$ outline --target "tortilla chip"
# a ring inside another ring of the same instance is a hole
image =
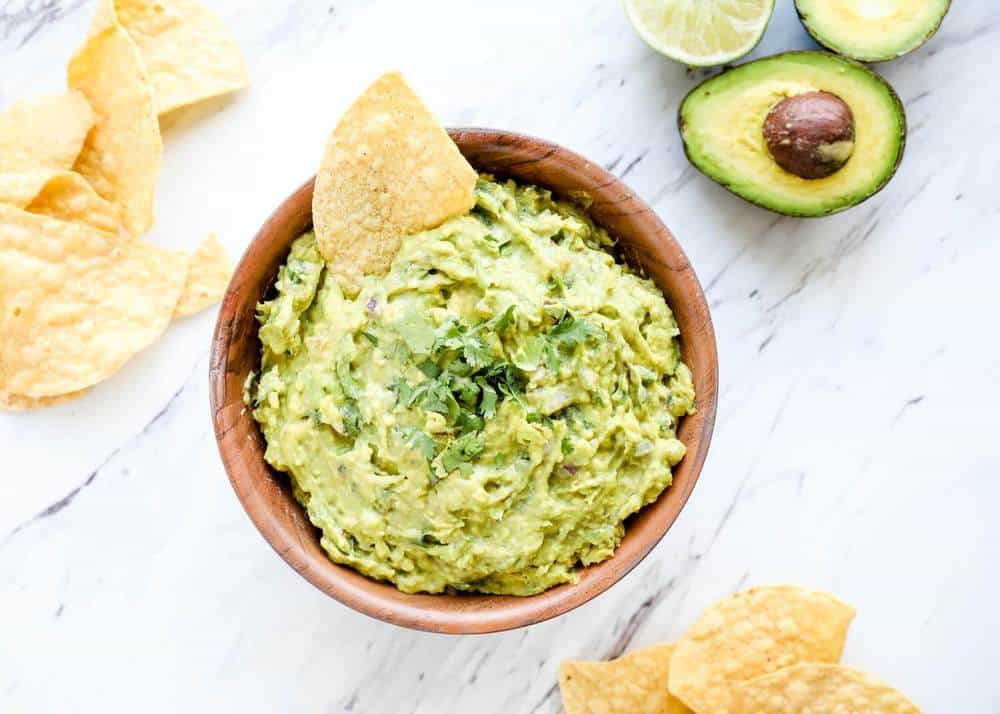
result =
[[[348,109],[329,138],[316,180],[313,201],[313,217],[318,244],[331,270],[346,288],[355,289],[362,275],[386,273],[405,235],[434,227],[473,208],[476,174],[443,128],[398,73],[388,73],[376,81]]]
[[[89,39],[69,62],[68,83],[87,97],[97,116],[96,124],[88,136],[74,168],[90,182],[98,194],[113,204],[120,212],[125,229],[135,237],[144,233],[152,226],[155,188],[161,164],[162,146],[157,117],[153,109],[152,92],[135,45],[118,25],[113,24]]]
[[[72,171],[39,170],[34,172],[0,174],[0,201],[31,212],[73,222],[86,223],[106,232],[118,232],[119,217],[114,207],[98,195],[83,177]]]
[[[56,170],[69,169],[74,165],[86,137],[95,121],[95,115],[84,95],[75,91],[17,103],[0,114],[0,173],[32,171],[42,169]]]
[[[59,404],[73,400],[80,397],[88,391],[87,389],[56,396],[35,398],[14,394],[0,390],[0,411],[24,411],[38,409]]]
[[[630,653],[615,660],[606,662],[567,661],[560,666],[559,684],[566,714],[690,714],[690,710],[668,692],[667,686],[671,656],[674,650],[674,644],[658,644]]]
[[[157,113],[163,114],[176,108],[247,87],[249,79],[243,53],[230,32],[213,12],[195,0],[101,0],[91,31],[99,32],[117,20],[138,47],[151,84]]]
[[[48,169],[41,169],[32,171],[13,173],[0,173],[0,202],[22,208],[30,204],[56,172]]]
[[[120,225],[120,216],[113,205],[99,196],[93,188],[80,174],[68,171],[53,174],[26,208],[28,212],[44,215],[66,221],[86,224],[103,231],[117,233]]]
[[[849,625],[855,614],[855,610],[828,593],[807,590],[793,586],[770,586],[750,589],[722,600],[704,612],[700,618],[679,640],[671,663],[669,686],[671,692],[699,714],[728,714],[731,704],[732,684],[768,674],[782,668],[805,662],[833,663],[839,661]]]
[[[179,318],[195,313],[216,303],[221,299],[228,285],[231,274],[230,262],[224,248],[214,233],[206,238],[189,258],[189,266],[184,287],[174,312],[174,318]]]
[[[181,292],[187,270],[187,256],[137,241],[121,241],[118,236],[78,224],[62,221],[0,204],[0,299],[0,391],[33,398],[67,394],[90,386],[114,374],[125,362],[163,332],[169,322]]]
[[[864,714],[868,713],[887,714],[920,714],[921,710],[903,694],[864,672],[831,664],[801,664],[744,682],[735,688],[733,714]]]

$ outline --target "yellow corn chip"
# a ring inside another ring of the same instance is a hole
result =
[[[730,714],[732,685],[803,662],[833,663],[839,661],[849,625],[854,616],[854,609],[827,593],[806,590],[795,586],[773,586],[749,589],[725,599],[706,610],[695,624],[678,640],[670,668],[669,690],[698,714]]]
[[[28,172],[41,169],[59,170],[72,168],[80,152],[85,139],[95,120],[94,113],[84,95],[74,90],[63,94],[48,96],[15,104],[0,115],[0,173],[15,172]]]
[[[174,319],[192,314],[218,302],[226,291],[231,274],[230,262],[224,248],[214,233],[202,242],[191,256],[185,284],[174,313]]]
[[[35,398],[14,394],[0,390],[0,410],[11,411],[22,411],[38,409],[63,403],[80,397],[89,390],[84,390],[56,396]]]
[[[566,714],[690,714],[690,710],[667,691],[671,655],[674,649],[673,644],[658,644],[630,653],[612,661],[604,662],[567,661],[560,666],[559,685]]]
[[[173,109],[215,96],[238,90],[250,84],[242,51],[229,31],[214,13],[196,0],[101,0],[91,31],[99,32],[117,20],[138,47],[152,86],[156,112],[163,114]]]
[[[118,232],[119,218],[114,206],[99,196],[83,177],[71,171],[38,170],[33,172],[0,174],[0,203],[5,203],[35,213],[74,222],[85,223],[104,231]]]
[[[28,205],[41,191],[44,186],[56,172],[49,169],[39,169],[31,171],[12,173],[0,173],[0,202],[22,208]]]
[[[187,270],[187,256],[137,241],[121,241],[117,236],[83,225],[61,221],[0,203],[0,391],[31,398],[61,395],[84,389],[110,376],[166,329],[179,298]]]
[[[68,83],[87,97],[97,116],[96,124],[88,136],[74,168],[93,185],[96,192],[118,208],[125,229],[134,236],[142,235],[152,225],[155,188],[161,164],[162,146],[157,117],[153,108],[152,92],[135,45],[118,25],[112,24],[89,39],[69,62]]]
[[[442,127],[398,73],[388,73],[376,81],[348,109],[329,138],[316,180],[313,201],[313,217],[318,244],[332,271],[348,289],[355,289],[362,275],[386,273],[405,235],[436,226],[450,217],[468,212],[473,206],[476,174]]]
[[[52,175],[25,209],[29,212],[48,216],[66,221],[87,224],[103,231],[117,233],[120,223],[120,216],[113,205],[99,196],[93,188],[79,173],[64,171]]]
[[[901,693],[864,672],[831,664],[801,664],[750,680],[735,687],[731,714],[920,714],[921,710]]]

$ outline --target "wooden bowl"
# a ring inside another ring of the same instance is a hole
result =
[[[501,631],[540,622],[571,610],[608,589],[641,561],[670,528],[690,495],[706,457],[715,420],[718,382],[716,344],[708,307],[698,281],[679,244],[651,209],[611,173],[577,154],[545,141],[507,132],[479,129],[450,129],[450,134],[466,158],[476,169],[548,188],[558,195],[590,194],[592,218],[620,240],[626,260],[645,271],[663,291],[680,327],[683,358],[691,368],[697,392],[697,413],[682,420],[678,435],[689,451],[674,471],[673,484],[654,502],[629,519],[625,538],[612,558],[583,570],[578,584],[560,586],[530,597],[465,594],[406,594],[329,560],[320,546],[319,534],[293,496],[288,475],[272,470],[264,460],[265,441],[241,398],[247,373],[259,367],[260,348],[254,306],[267,295],[293,240],[310,227],[313,180],[308,181],[279,206],[258,233],[239,262],[222,304],[213,339],[210,372],[211,406],[220,454],[239,500],[262,535],[290,566],[322,591],[359,612],[398,625],[435,632],[465,634]]]

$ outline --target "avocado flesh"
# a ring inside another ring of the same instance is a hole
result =
[[[805,27],[817,42],[842,55],[863,61],[883,61],[901,56],[919,47],[935,33],[949,8],[951,0],[796,0],[796,8]]]
[[[902,155],[906,130],[904,110],[896,94],[881,77],[859,64],[822,52],[791,52],[740,65],[695,87],[682,102],[678,121],[688,158],[700,171],[739,196],[771,210],[788,215],[822,216],[854,206],[877,192],[894,174]],[[767,147],[762,128],[768,111],[785,97],[820,90],[836,94],[852,108],[856,132],[854,152],[842,168],[824,179],[803,179],[783,169],[774,160]]]

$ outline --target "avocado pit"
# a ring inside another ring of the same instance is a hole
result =
[[[839,97],[826,91],[814,91],[787,97],[771,108],[764,121],[763,132],[770,153],[777,164],[787,171],[805,179],[820,179],[832,175],[845,165],[853,153],[855,140],[855,123],[851,108]]]

